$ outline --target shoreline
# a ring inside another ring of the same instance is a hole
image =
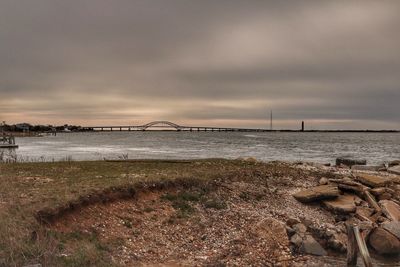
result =
[[[2,220],[0,227],[0,247],[8,246],[11,236],[22,246],[34,231],[38,236],[30,249],[41,247],[42,253],[47,252],[45,261],[60,265],[73,262],[81,264],[76,247],[82,246],[86,265],[112,264],[116,265],[173,263],[191,265],[195,263],[201,265],[216,263],[256,264],[267,263],[272,264],[288,262],[296,266],[305,266],[311,263],[327,264],[339,255],[340,262],[344,263],[343,245],[324,243],[324,236],[327,230],[342,229],[337,235],[336,242],[343,242],[343,220],[336,221],[340,216],[319,205],[303,204],[291,196],[297,192],[318,185],[321,178],[340,179],[353,173],[350,169],[330,167],[311,163],[260,162],[252,158],[237,160],[212,159],[180,161],[145,160],[109,162],[104,161],[0,164],[0,212]],[[305,225],[328,252],[329,257],[319,257],[297,252],[291,241],[287,224],[292,219]],[[18,256],[12,261],[7,252],[0,251],[0,259],[9,264],[43,263],[43,259],[32,254],[28,263],[23,257]],[[63,243],[63,248],[52,251],[42,242]],[[188,250],[181,250],[179,256],[169,253],[181,246],[195,246]],[[263,233],[272,227],[276,233],[276,239],[271,239]],[[363,173],[378,174],[387,177],[399,177],[390,173],[363,171]],[[7,249],[19,256],[21,248],[15,245]],[[225,233],[221,236],[207,230],[214,227]],[[134,244],[139,244],[143,247],[152,247],[153,251],[143,251]],[[109,240],[123,240],[122,248]],[[170,241],[168,231],[176,237],[174,242]],[[156,257],[151,255],[172,255],[168,258]],[[196,246],[201,255],[192,253]],[[239,249],[243,254],[230,254]],[[11,223],[16,232],[9,232]],[[139,241],[146,235],[149,241]],[[97,217],[98,212],[108,215]],[[214,243],[220,245],[210,250]],[[50,241],[47,233],[53,233]],[[156,242],[165,242],[162,247]],[[127,209],[137,210],[126,213]],[[223,229],[231,229],[226,234]],[[108,247],[104,250],[96,247]],[[270,246],[276,242],[276,247]],[[136,234],[129,234],[134,230]]]

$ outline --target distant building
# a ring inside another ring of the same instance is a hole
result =
[[[20,124],[16,124],[15,126],[17,130],[22,131],[29,131],[32,126],[33,125],[31,125],[27,123],[18,123]]]

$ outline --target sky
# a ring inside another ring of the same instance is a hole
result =
[[[108,125],[138,125],[157,120],[165,120],[187,125],[269,128],[271,109],[274,117],[274,128],[297,129],[304,119],[307,129],[400,129],[400,1],[340,1],[317,0],[313,1],[196,0],[0,0],[0,120],[8,123],[27,122],[35,124],[76,124],[85,126]]]

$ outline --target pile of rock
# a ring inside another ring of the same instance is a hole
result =
[[[316,255],[325,255],[326,253],[320,244],[315,244],[316,240],[308,233],[312,232],[315,238],[321,240],[320,242],[324,247],[336,250],[342,252],[346,252],[346,224],[359,225],[366,242],[374,251],[380,254],[400,254],[400,177],[392,176],[384,176],[377,172],[373,173],[351,172],[349,176],[338,179],[331,179],[323,178],[319,181],[319,185],[296,193],[292,196],[302,203],[318,203],[322,206],[330,211],[342,225],[341,230],[334,226],[323,229],[314,229],[310,226],[306,227],[299,222],[295,224],[293,221],[288,224],[288,232],[292,243],[299,252],[308,253]],[[341,166],[343,165],[360,166],[360,163],[364,164],[364,161],[352,161],[344,159],[338,159],[337,163]],[[388,172],[395,173],[396,168],[400,168],[400,162],[391,162],[386,169]]]

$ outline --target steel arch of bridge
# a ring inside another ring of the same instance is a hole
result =
[[[145,130],[151,127],[163,127],[167,126],[177,129],[175,130],[180,130],[184,128],[184,127],[174,123],[167,121],[154,121],[149,123],[148,123],[139,127],[140,129]]]

